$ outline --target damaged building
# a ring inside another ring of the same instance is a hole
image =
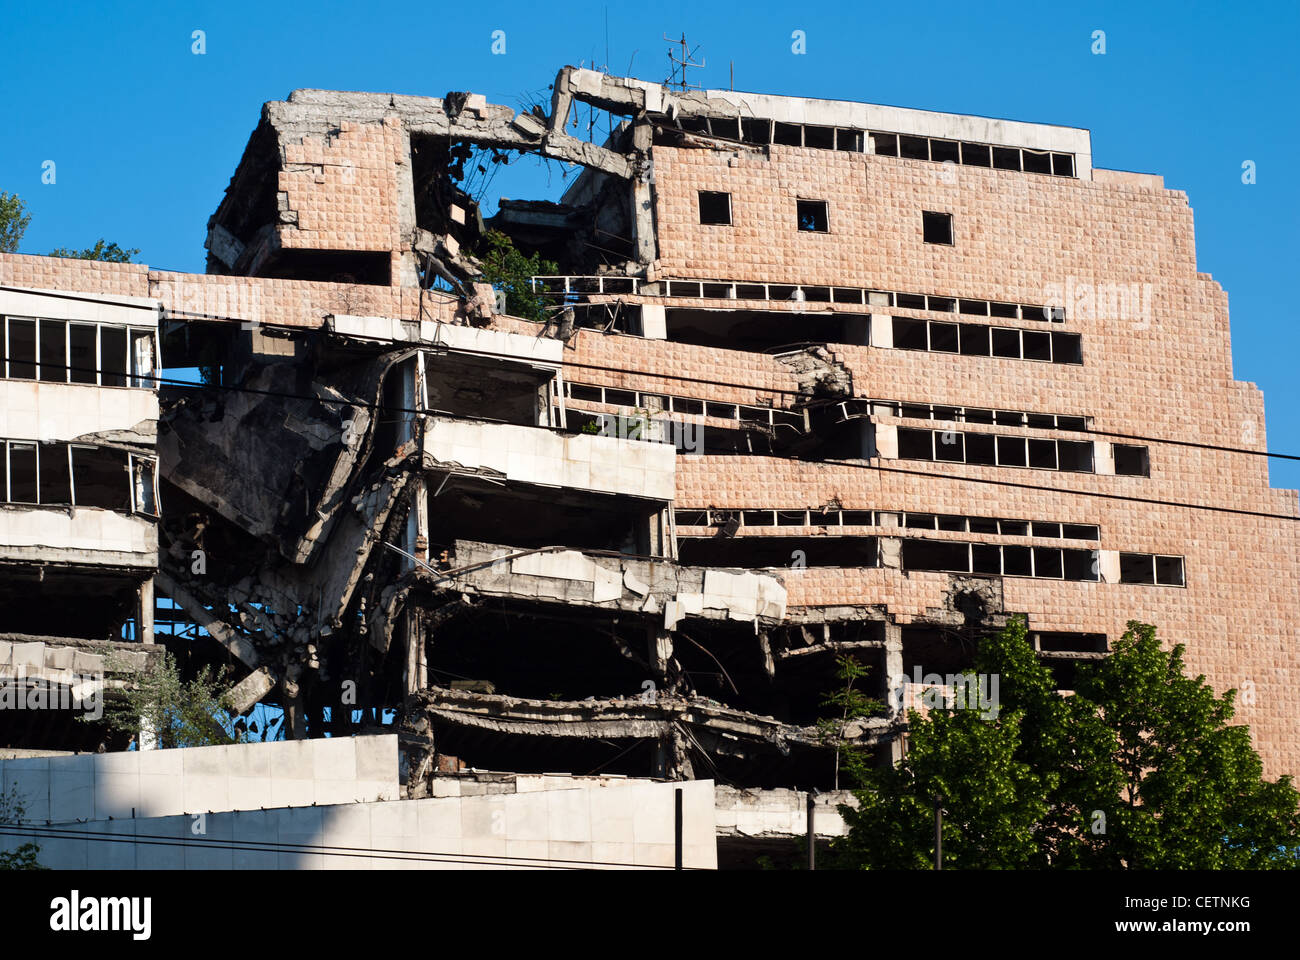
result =
[[[1253,681],[1258,697],[1244,715],[1271,776],[1296,770],[1297,665],[1269,643],[1233,639],[1237,610],[1251,610],[1254,637],[1294,639],[1297,493],[1269,488],[1260,391],[1232,378],[1226,293],[1196,266],[1188,198],[1155,176],[1093,168],[1088,130],[863,104],[722,91],[690,91],[568,67],[555,76],[551,101],[519,111],[461,91],[442,98],[303,90],[266,106],[207,230],[206,275],[0,254],[0,311],[5,315],[8,494],[0,530],[4,632],[120,642],[125,620],[150,645],[156,595],[195,627],[184,639],[190,660],[234,667],[238,708],[276,705],[293,740],[397,732],[401,797],[447,797],[448,784],[554,774],[719,783],[718,862],[738,864],[787,845],[807,791],[839,797],[835,747],[818,728],[840,656],[859,659],[882,712],[844,732],[887,764],[904,750],[909,677],[966,669],[982,635],[1024,614],[1036,648],[1067,690],[1077,663],[1103,656],[1131,618],[1154,623],[1218,689]],[[559,200],[503,200],[487,218],[469,185],[476,172],[532,155],[579,169]],[[491,230],[559,268],[508,293],[536,305],[536,316],[517,316],[485,265]],[[610,117],[603,143],[568,133],[577,108]],[[31,727],[12,733],[10,746],[56,746]],[[167,373],[200,370],[192,386]]]

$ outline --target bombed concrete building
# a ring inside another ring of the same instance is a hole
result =
[[[889,763],[906,737],[903,707],[923,675],[965,669],[980,636],[1018,613],[1065,690],[1077,663],[1103,656],[1131,618],[1154,623],[1218,689],[1251,682],[1257,695],[1243,713],[1271,775],[1296,771],[1299,674],[1292,653],[1300,562],[1296,492],[1269,488],[1260,391],[1232,377],[1226,295],[1196,264],[1188,198],[1153,176],[1093,168],[1088,130],[853,103],[671,87],[565,67],[549,102],[519,112],[468,92],[429,97],[302,90],[266,106],[207,230],[207,274],[0,255],[8,344],[7,390],[48,385],[26,373],[25,323],[82,319],[83,301],[32,302],[70,292],[113,312],[141,302],[156,311],[162,371],[199,368],[202,383],[158,388],[156,501],[138,493],[155,438],[124,419],[34,432],[10,420],[9,550],[23,578],[84,576],[56,565],[18,529],[80,508],[36,511],[23,493],[23,450],[52,437],[80,443],[121,451],[135,486],[112,524],[147,522],[157,536],[94,589],[121,606],[139,574],[191,621],[190,655],[236,667],[239,706],[279,705],[293,739],[398,730],[404,797],[435,796],[445,778],[553,773],[716,781],[729,789],[727,838],[744,840],[734,812],[748,802],[837,785],[833,745],[817,729],[840,655],[855,655],[884,711],[845,732]],[[576,171],[560,201],[502,200],[487,218],[472,184],[476,172],[534,155]],[[497,234],[556,270],[496,287],[487,263]],[[106,376],[129,363],[67,340],[68,356]],[[571,134],[576,111],[610,118],[600,144]]]

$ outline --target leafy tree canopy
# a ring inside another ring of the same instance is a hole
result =
[[[1163,651],[1152,626],[1133,621],[1105,660],[1078,668],[1074,696],[1062,696],[1028,641],[1025,620],[1017,617],[1003,630],[981,641],[975,671],[1000,678],[997,716],[957,706],[909,714],[908,752],[894,768],[873,768],[861,752],[851,751],[844,765],[855,780],[858,808],[840,807],[851,832],[831,847],[834,865],[853,868],[927,868],[932,865],[935,803],[942,805],[944,865],[952,868],[1231,869],[1294,868],[1300,864],[1300,797],[1288,776],[1268,782],[1245,725],[1233,725],[1235,690],[1218,697],[1202,677],[1186,677],[1182,645]]]

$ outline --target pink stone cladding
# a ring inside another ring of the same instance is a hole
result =
[[[1151,284],[1150,311],[1118,318],[1076,310],[1052,328],[1082,334],[1084,365],[1074,366],[833,344],[832,349],[851,371],[855,396],[1089,416],[1095,429],[1150,438],[1150,478],[881,460],[912,474],[764,457],[679,456],[676,507],[800,508],[838,499],[846,509],[904,510],[1100,524],[1102,549],[1185,556],[1186,588],[1004,578],[1005,608],[1027,614],[1034,629],[1121,633],[1129,619],[1153,622],[1166,642],[1186,644],[1189,667],[1217,688],[1253,689],[1237,716],[1251,727],[1269,775],[1300,772],[1300,669],[1297,654],[1300,570],[1297,493],[1269,488],[1266,457],[1159,443],[1161,437],[1263,452],[1267,448],[1262,395],[1253,384],[1233,380],[1226,293],[1196,266],[1192,213],[1184,193],[1163,189],[1158,178],[1102,171],[1088,181],[773,145],[768,155],[654,147],[659,276],[853,287],[1041,304],[1059,284]],[[162,273],[142,267],[0,255],[0,282],[8,285],[156,297],[179,316],[207,313],[289,326],[316,327],[332,312],[415,319],[421,302],[416,289]],[[279,184],[299,222],[281,231],[285,246],[401,253],[397,206],[401,132],[390,123],[345,127],[334,141],[309,139],[290,150]],[[796,386],[788,369],[764,354],[581,331],[571,343],[565,375],[569,380],[728,402],[789,406]],[[943,606],[949,577],[935,573],[813,567],[781,572],[793,607],[882,603],[903,623]],[[701,226],[696,197],[701,189],[732,194],[733,225]],[[795,230],[795,202],[799,197],[828,201],[829,232],[818,234]],[[922,243],[922,210],[953,214],[953,246]],[[448,299],[425,295],[425,317],[450,320],[459,313]],[[732,304],[790,314],[790,341],[801,340],[799,316],[783,304]],[[536,324],[498,317],[495,328],[536,334]],[[1280,520],[1204,510],[1203,505],[1277,514]],[[857,312],[926,317],[915,310],[860,307]],[[1044,487],[1040,490],[989,485],[987,478]],[[1045,329],[1032,321],[996,320],[998,325]],[[682,299],[630,298],[686,306]],[[810,553],[821,531],[808,529]]]

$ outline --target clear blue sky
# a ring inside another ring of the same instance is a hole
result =
[[[13,5],[6,12],[5,62],[0,74],[7,132],[0,153],[0,189],[19,192],[33,217],[22,252],[47,253],[55,246],[88,246],[101,236],[141,250],[138,259],[158,268],[203,271],[205,229],[264,103],[300,86],[434,95],[468,89],[510,106],[550,83],[560,65],[608,65],[611,72],[662,81],[667,71],[665,34],[686,33],[708,65],[694,77],[708,86],[726,87],[733,62],[737,89],[871,102],[1088,127],[1097,166],[1160,173],[1168,186],[1186,191],[1196,214],[1198,266],[1224,285],[1230,297],[1235,375],[1264,389],[1270,450],[1300,454],[1300,329],[1294,306],[1300,202],[1297,58],[1300,6],[1292,0],[1243,4],[1193,2],[1058,4],[930,1],[912,4],[519,2],[467,4],[229,3],[207,7],[189,4]],[[512,170],[495,185],[507,196],[547,196],[547,168],[531,162]],[[1273,485],[1300,488],[1300,465],[1273,461]],[[791,33],[806,31],[807,54],[791,54]],[[506,55],[491,54],[492,31],[506,31]],[[40,183],[44,160],[57,163],[55,185]],[[206,31],[206,54],[190,53],[195,29]],[[1256,162],[1257,184],[1240,182],[1245,159]],[[1094,30],[1106,31],[1106,55],[1091,53]],[[558,166],[551,165],[551,190],[559,188]]]

